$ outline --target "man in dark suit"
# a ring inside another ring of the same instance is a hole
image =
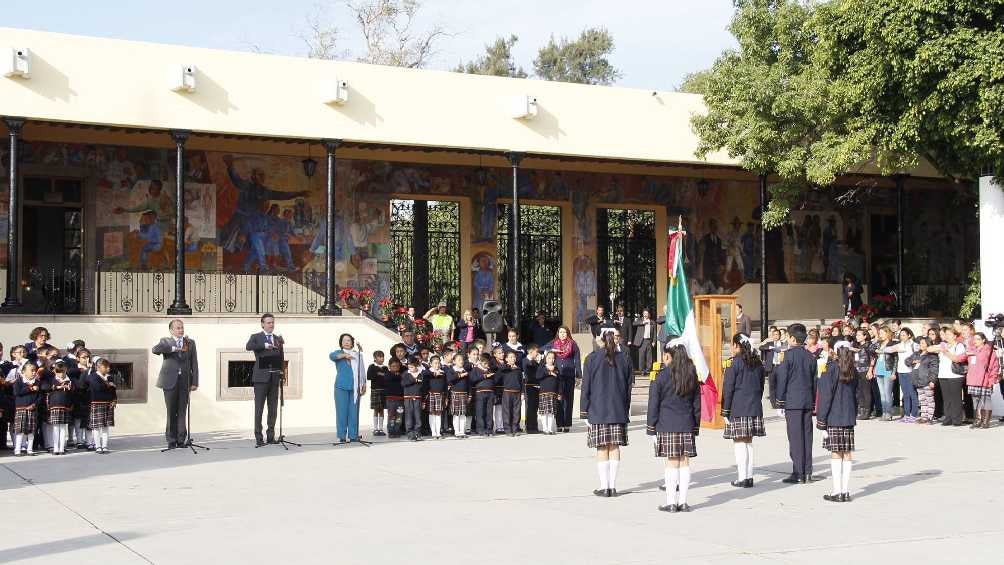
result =
[[[817,364],[815,357],[803,347],[808,333],[804,325],[795,323],[788,327],[789,349],[785,352],[783,360],[777,367],[777,396],[778,413],[786,418],[790,454],[793,464],[792,475],[781,481],[790,484],[811,482],[812,460],[812,417],[815,404]]]
[[[748,338],[752,336],[752,325],[750,317],[744,313],[742,304],[736,304],[736,332],[744,335]]]
[[[283,379],[284,363],[284,353],[282,336],[273,333],[275,322],[273,314],[267,313],[261,316],[262,332],[251,335],[245,349],[254,353],[255,363],[252,376],[255,406],[254,428],[256,447],[276,443],[275,428],[277,413],[279,388]],[[267,432],[264,440],[262,433],[262,417],[266,403],[268,407],[267,424]]]
[[[167,412],[166,437],[169,449],[186,446],[189,441],[186,419],[190,395],[198,386],[198,362],[195,342],[186,336],[183,321],[176,318],[169,323],[170,337],[163,338],[151,349],[154,354],[163,356],[163,361],[156,385],[163,390]]]

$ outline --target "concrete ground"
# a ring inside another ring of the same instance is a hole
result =
[[[76,453],[67,457],[0,458],[0,563],[313,563],[597,563],[898,563],[995,562],[1001,553],[1004,467],[1004,427],[976,431],[869,421],[859,425],[851,504],[833,504],[821,499],[830,489],[828,456],[815,441],[816,470],[826,479],[811,485],[786,486],[779,481],[790,471],[783,425],[776,417],[768,419],[768,437],[756,440],[757,482],[755,489],[733,489],[733,450],[720,431],[704,430],[699,439],[690,494],[691,514],[660,513],[662,464],[654,458],[640,419],[631,425],[631,445],[624,449],[616,499],[595,499],[596,469],[580,424],[569,435],[411,442],[380,442],[369,448],[357,445],[330,447],[330,430],[291,430],[290,439],[312,444],[286,451],[276,446],[254,449],[245,432],[197,434],[196,439],[213,449],[194,455],[185,449],[161,454],[157,437],[112,437],[113,454]]]

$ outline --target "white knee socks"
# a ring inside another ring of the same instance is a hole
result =
[[[503,421],[501,405],[494,405],[493,412],[493,422],[495,427],[495,431],[499,432],[503,431]]]
[[[107,449],[108,445],[109,429],[107,426],[99,428],[98,432],[99,430],[97,441],[98,447],[103,449]]]
[[[432,437],[436,438],[441,437],[442,419],[442,415],[429,414],[429,418],[430,422],[430,426]]]
[[[676,504],[677,487],[678,487],[680,480],[680,468],[668,467],[665,470],[665,481],[667,505],[671,505]]]
[[[14,447],[14,451],[15,455],[20,455],[22,448],[23,443],[24,445],[25,434],[19,433],[15,434]],[[32,445],[30,441],[27,446],[27,452],[30,453],[32,452]]]
[[[374,415],[373,418],[373,431],[376,432],[381,430],[380,422],[380,418],[381,419],[379,415]]]
[[[831,493],[833,495],[837,495],[843,492],[842,473],[842,459],[831,459],[832,488]]]
[[[752,479],[754,471],[754,454],[753,443],[751,442],[745,444],[747,457],[746,468],[747,475],[746,476],[747,479]]]
[[[687,493],[689,488],[690,478],[690,470],[689,466],[681,466],[679,469],[679,496],[678,498],[679,504],[686,504],[687,500]]]
[[[600,486],[599,485],[600,490],[604,490],[610,488],[609,483],[609,461],[597,461],[597,468]]]
[[[748,478],[748,471],[747,467],[748,461],[747,444],[742,442],[734,442],[734,449],[737,468],[738,481],[741,482]]]
[[[68,432],[68,426],[64,424],[53,426],[53,453],[64,453]]]
[[[849,481],[852,468],[852,460],[848,459],[842,461],[842,483],[841,485],[843,493],[849,493]]]
[[[619,459],[609,459],[608,462],[608,488],[616,489],[616,481],[619,465]]]
[[[452,417],[454,432],[455,437],[459,437],[464,435],[464,429],[461,425],[461,417],[456,415]]]

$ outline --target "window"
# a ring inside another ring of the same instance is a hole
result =
[[[217,400],[222,401],[242,401],[253,400],[254,396],[253,387],[253,379],[254,357],[253,353],[242,349],[217,349],[217,369],[218,373]],[[285,370],[286,384],[283,391],[285,399],[302,399],[302,382],[303,350],[299,348],[286,348],[285,353]]]

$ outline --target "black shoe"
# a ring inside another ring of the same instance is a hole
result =
[[[731,486],[739,488],[746,488],[747,482],[747,480],[743,479],[745,480],[735,480],[730,482]]]
[[[952,426],[955,424],[953,424],[949,421],[946,420],[941,423],[942,426]]]
[[[786,484],[798,484],[803,482],[802,478],[795,474],[793,474],[783,480],[782,478],[782,482]]]
[[[279,442],[273,437],[274,438],[267,438],[266,441],[267,444],[275,444]]]
[[[615,489],[607,489],[607,493],[606,496],[609,497],[617,497],[618,495],[617,490]]]
[[[594,495],[598,497],[606,497],[607,495],[608,489],[595,489],[593,492]]]
[[[841,494],[837,494],[835,495],[823,495],[823,499],[830,502],[840,502],[844,501],[842,499],[843,495]]]
[[[267,444],[265,442],[259,439],[255,441],[255,447],[258,448],[263,447]]]
[[[850,502],[852,499],[849,493],[843,493],[839,495],[840,497],[840,502]]]
[[[800,483],[803,484],[811,483],[819,481],[820,479],[811,474],[809,475],[800,476]]]
[[[659,511],[665,512],[674,513],[678,512],[678,506],[674,504],[670,505],[658,506]]]
[[[666,491],[666,486],[663,484],[658,487],[660,491]]]
[[[677,505],[677,508],[679,512],[690,512],[691,510],[690,506],[688,504],[685,503]]]
[[[169,442],[167,448],[168,449],[175,449],[178,447],[178,443],[176,442]]]
[[[754,484],[753,478],[749,478],[745,480],[744,488],[753,488]]]

